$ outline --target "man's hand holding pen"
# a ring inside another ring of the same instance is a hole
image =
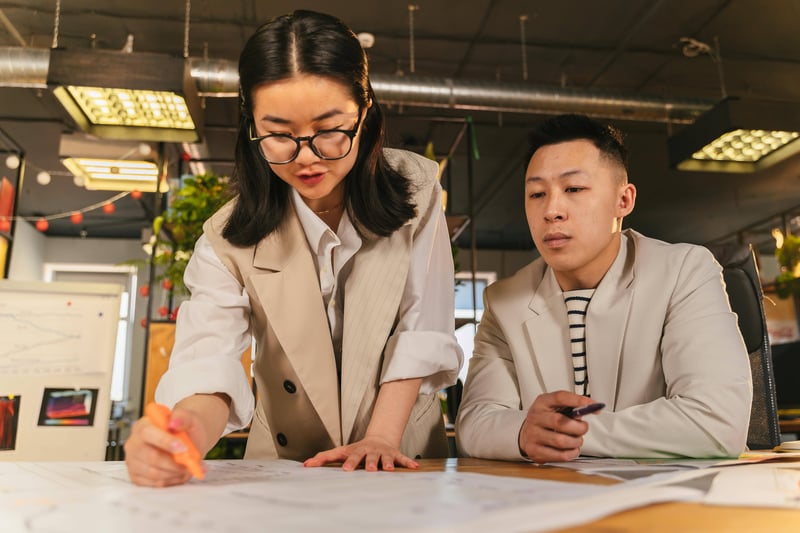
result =
[[[557,462],[569,461],[578,457],[583,443],[583,436],[588,430],[588,424],[579,418],[583,415],[600,409],[603,405],[597,405],[590,398],[565,391],[559,391],[538,396],[530,408],[520,430],[518,440],[521,454],[536,463]]]

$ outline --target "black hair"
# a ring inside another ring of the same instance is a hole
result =
[[[257,146],[250,139],[253,91],[262,84],[287,79],[301,73],[321,76],[335,80],[347,87],[360,110],[366,112],[361,131],[356,163],[344,181],[344,202],[349,215],[360,235],[365,238],[364,229],[378,236],[390,235],[415,215],[410,181],[390,167],[383,154],[385,139],[385,119],[369,82],[367,57],[354,33],[336,17],[312,11],[299,10],[277,17],[260,26],[248,40],[241,53],[239,63],[241,114],[235,153],[235,165],[230,182],[231,193],[237,198],[222,235],[231,243],[241,246],[252,246],[277,229],[285,218],[290,200],[290,187],[275,174],[260,154]]]
[[[529,144],[528,161],[540,147],[576,140],[586,140],[591,142],[605,157],[621,166],[627,175],[627,161],[628,153],[621,131],[611,125],[602,123],[585,115],[575,114],[564,114],[549,118],[538,125],[529,135]]]

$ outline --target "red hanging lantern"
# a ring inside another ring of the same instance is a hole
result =
[[[83,214],[80,212],[75,212],[71,214],[70,219],[72,223],[76,225],[81,223],[83,220]]]
[[[139,291],[141,296],[146,298],[147,297],[149,296],[149,291],[150,293],[149,286],[150,285],[143,285],[140,289]]]
[[[162,317],[166,317],[169,313],[169,311],[167,307],[166,306],[162,306],[158,308],[158,314]]]
[[[132,198],[138,201],[142,196],[142,192],[138,190],[134,190],[130,192],[131,199]]]
[[[45,219],[44,218],[40,218],[40,219],[36,221],[35,226],[38,231],[43,232],[47,231],[49,227],[49,222]]]
[[[147,326],[147,319],[146,317],[141,319],[140,324],[142,328],[146,328]]]
[[[167,279],[163,279],[161,283],[162,288],[165,290],[171,290],[173,286],[171,280]]]
[[[172,321],[176,321],[179,307],[176,307],[169,316],[169,319]]]
[[[115,209],[115,205],[111,202],[107,203],[102,206],[103,213],[110,214],[114,213]]]

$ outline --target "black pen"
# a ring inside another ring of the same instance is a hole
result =
[[[599,402],[580,407],[564,407],[557,409],[557,412],[571,418],[575,418],[595,412],[605,407],[605,403],[599,403]]]

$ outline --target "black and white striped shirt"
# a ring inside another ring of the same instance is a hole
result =
[[[587,366],[586,339],[586,332],[585,319],[588,306],[594,293],[594,289],[581,289],[564,292],[564,299],[567,309],[574,376],[574,392],[579,395],[590,396],[588,387],[589,381]]]

